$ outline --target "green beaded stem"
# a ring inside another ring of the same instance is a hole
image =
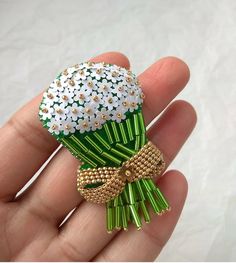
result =
[[[83,134],[77,133],[67,138],[61,139],[62,144],[68,148],[74,156],[82,160],[85,163],[80,167],[83,169],[106,166],[120,167],[122,163],[128,160],[133,156],[147,143],[146,130],[141,109],[141,106],[136,111],[127,114],[127,118],[119,123],[112,121],[106,122],[101,129],[94,132],[87,132]],[[138,230],[142,228],[142,219],[147,223],[149,223],[151,219],[149,209],[150,206],[154,212],[154,213],[161,214],[170,208],[164,196],[151,179],[143,179],[130,183],[127,182],[123,192],[115,198],[106,204],[106,220],[107,230],[109,233],[116,229],[121,229],[128,230],[128,223],[134,223]]]

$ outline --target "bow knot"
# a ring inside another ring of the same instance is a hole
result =
[[[77,186],[82,196],[88,201],[96,203],[104,203],[114,198],[122,192],[125,186],[126,182],[132,182],[143,178],[145,179],[160,175],[163,170],[165,166],[162,153],[160,151],[156,146],[149,141],[149,142],[142,147],[136,154],[127,161],[123,163],[121,167],[107,167],[91,168],[84,170],[78,169]]]

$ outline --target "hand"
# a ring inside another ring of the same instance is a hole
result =
[[[17,192],[26,184],[41,167],[58,146],[57,142],[42,126],[38,118],[38,107],[43,95],[40,94],[20,110],[1,128],[0,137],[1,144],[0,153],[0,260],[31,261],[147,261],[154,260],[168,240],[177,222],[184,204],[187,192],[187,183],[185,177],[178,171],[168,171],[156,182],[169,201],[172,211],[162,216],[153,216],[150,224],[144,224],[142,230],[138,231],[130,224],[128,233],[121,231],[110,234],[106,233],[105,220],[105,206],[85,202],[76,190],[76,173],[78,162],[65,148],[60,149],[30,187],[16,198]],[[150,123],[154,117],[167,107],[164,112],[148,133],[149,139],[156,144],[163,153],[167,167],[176,155],[196,124],[196,113],[190,104],[184,101],[176,101],[167,106],[186,84],[189,78],[189,69],[180,59],[168,57],[160,60],[151,66],[139,76],[142,87],[146,96],[143,107],[146,125]],[[119,53],[111,52],[99,56],[91,60],[97,62],[102,61],[129,68],[129,61],[125,56]],[[70,211],[75,209],[67,221],[61,224]]]

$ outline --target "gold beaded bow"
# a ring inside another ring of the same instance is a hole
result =
[[[81,170],[78,167],[77,176],[77,185],[78,189],[83,197],[88,201],[95,203],[105,203],[109,201],[121,193],[125,186],[126,181],[131,182],[145,178],[151,178],[160,175],[163,170],[165,166],[163,156],[161,152],[154,144],[149,141],[149,142],[142,147],[131,159],[123,163],[122,167],[110,167],[90,168],[85,170]]]

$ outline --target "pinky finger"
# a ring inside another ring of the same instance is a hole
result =
[[[153,261],[159,254],[171,235],[176,225],[182,210],[187,194],[187,182],[184,176],[179,171],[170,171],[158,180],[158,185],[168,200],[172,209],[169,213],[167,213],[162,216],[154,216],[150,224],[145,224],[140,232],[130,226],[129,232],[122,232],[115,237],[112,242],[99,253],[93,260],[98,261]]]

